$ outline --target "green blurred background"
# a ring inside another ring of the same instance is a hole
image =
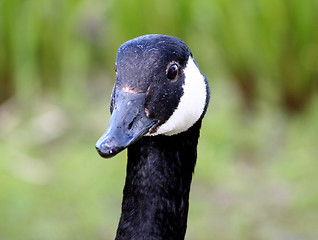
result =
[[[192,51],[203,73],[207,75],[211,86],[211,98],[210,107],[204,120],[199,147],[199,155],[191,192],[187,239],[258,240],[311,240],[318,239],[318,102],[318,0],[238,0],[174,0],[107,0],[0,0],[0,240],[29,240],[114,239],[119,217],[125,175],[126,153],[122,153],[112,159],[104,160],[99,157],[94,147],[96,141],[105,130],[108,122],[110,93],[115,79],[114,66],[117,49],[123,42],[143,34],[158,33],[176,36],[184,40]]]

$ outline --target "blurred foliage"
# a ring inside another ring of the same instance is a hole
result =
[[[121,0],[115,1],[87,1],[83,0],[53,1],[9,1],[1,0],[0,5],[0,32],[1,36],[0,69],[1,83],[0,102],[14,96],[24,99],[39,93],[50,91],[61,91],[68,95],[74,88],[75,83],[80,90],[91,82],[90,74],[97,70],[111,70],[114,60],[114,53],[120,44],[128,39],[148,33],[161,33],[175,35],[186,41],[194,52],[198,51],[199,61],[203,68],[217,71],[221,68],[226,70],[230,80],[236,84],[247,107],[253,107],[258,98],[280,104],[288,111],[296,112],[306,107],[312,99],[312,95],[317,93],[318,71],[318,31],[316,25],[318,18],[316,12],[318,8],[318,0],[308,0],[300,2],[295,0],[268,1],[264,0],[252,0],[234,1],[230,0],[172,1]]]
[[[159,33],[177,36],[184,40],[192,51],[202,71],[210,80],[212,97],[210,107],[204,122],[199,147],[199,157],[192,189],[187,239],[300,239],[317,240],[318,204],[317,180],[318,84],[318,0],[280,0],[276,1],[262,0],[200,0],[196,1],[184,0],[111,0],[107,1],[95,0],[0,0],[0,229],[0,239],[43,239],[47,240],[80,239],[113,239],[120,212],[121,197],[125,173],[125,153],[110,160],[101,160],[94,148],[95,142],[104,130],[107,120],[109,95],[114,81],[114,63],[118,47],[127,40],[147,33]]]
[[[290,111],[298,111],[304,108],[311,99],[311,96],[317,91],[318,71],[318,31],[314,24],[318,21],[318,17],[315,13],[318,8],[318,1],[306,1],[302,2],[290,0],[284,1],[271,1],[260,0],[256,1],[240,1],[233,9],[233,1],[220,1],[219,13],[222,17],[217,19],[215,35],[225,61],[231,72],[236,82],[242,91],[246,104],[252,104],[261,93],[265,99],[269,97],[270,92],[274,92],[274,95],[285,108]]]

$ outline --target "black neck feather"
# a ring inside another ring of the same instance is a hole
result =
[[[201,124],[201,119],[187,131],[173,136],[166,136],[144,137],[139,140],[128,148],[128,157],[126,181],[123,194],[122,212],[117,232],[116,240],[132,239],[163,240],[179,240],[184,239],[187,223],[188,205],[190,186],[197,156],[197,146]]]

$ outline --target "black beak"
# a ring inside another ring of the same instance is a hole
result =
[[[113,94],[114,98],[114,102],[113,111],[109,123],[108,127],[106,131],[101,138],[97,141],[96,146],[97,151],[101,156],[105,158],[109,158],[114,156],[118,153],[123,150],[131,144],[139,139],[146,134],[151,127],[157,122],[157,120],[151,119],[146,116],[144,107],[145,101],[146,93],[130,93],[119,90],[116,87]]]

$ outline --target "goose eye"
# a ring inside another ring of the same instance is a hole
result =
[[[167,78],[171,80],[174,80],[177,76],[178,75],[179,67],[178,65],[174,63],[175,64],[173,64],[168,68],[167,73]]]

